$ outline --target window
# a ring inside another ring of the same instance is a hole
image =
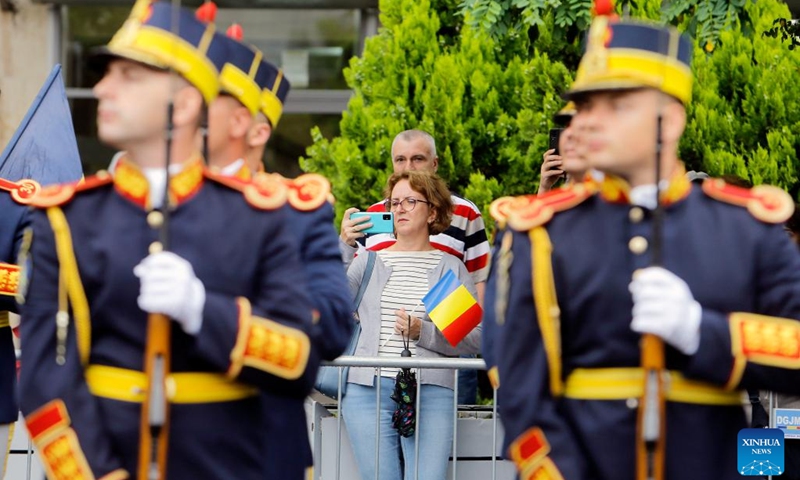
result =
[[[220,9],[215,22],[221,30],[236,22],[242,25],[246,40],[264,52],[266,59],[282,68],[293,89],[284,107],[284,115],[269,143],[265,158],[268,170],[295,177],[300,171],[297,160],[311,143],[310,128],[318,125],[326,136],[336,136],[341,115],[351,94],[344,79],[343,70],[363,41],[365,15],[375,19],[376,12],[354,9]],[[114,151],[97,140],[95,123],[97,102],[92,98],[91,87],[100,79],[100,73],[89,70],[87,62],[92,49],[107,43],[129,14],[130,6],[107,5],[103,6],[72,5],[64,7],[63,62],[68,96],[71,102],[76,133],[85,171],[91,173],[106,167]]]

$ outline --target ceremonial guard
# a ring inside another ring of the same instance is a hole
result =
[[[14,182],[0,178],[0,253],[0,447],[3,453],[0,459],[0,478],[3,478],[11,438],[13,434],[13,425],[17,420],[19,414],[16,395],[16,359],[11,327],[9,321],[10,313],[17,313],[18,309],[15,299],[19,285],[20,269],[17,263],[17,256],[23,240],[23,233],[28,223],[27,206],[39,188],[38,183],[28,180]]]
[[[499,325],[495,322],[488,322],[483,325],[482,348],[482,356],[486,363],[488,377],[493,387],[497,389],[500,385],[500,379],[494,350],[497,333]],[[496,199],[490,206],[490,214],[495,222],[495,228],[492,240],[494,254],[500,250],[504,235],[497,233],[505,231],[509,209],[511,205],[520,202],[513,197],[507,196]],[[566,184],[577,184],[585,180],[593,182],[592,177],[586,178],[585,159],[580,158],[571,151],[575,149],[570,145],[570,156],[568,157],[562,152],[561,169],[571,175]],[[562,137],[566,134],[571,142],[574,134],[570,128],[570,123],[575,113],[574,103],[570,102],[554,115],[553,119],[556,124],[565,126]],[[486,291],[486,305],[490,308],[505,310],[505,303],[496,305],[496,290]],[[495,260],[506,266],[504,271],[507,271],[507,263],[510,259],[509,250],[505,247],[503,259],[496,255]],[[507,292],[507,277],[503,277],[500,281],[505,283],[499,289]],[[541,183],[539,189],[540,196],[550,191],[553,181],[544,192]],[[524,197],[530,202],[534,197]],[[544,174],[545,167],[543,165],[542,170]],[[545,157],[544,163],[548,162]],[[509,237],[506,241],[511,241]]]
[[[539,197],[519,197],[499,209],[508,229],[495,256],[489,286],[495,304],[486,308],[486,323],[496,323],[494,353],[502,381],[501,414],[506,433],[505,447],[524,479],[613,480],[651,479],[737,479],[737,433],[746,426],[740,390],[749,387],[797,393],[800,389],[800,257],[781,227],[794,208],[789,195],[775,187],[737,188],[715,179],[691,185],[677,156],[677,145],[686,123],[685,106],[691,97],[690,41],[670,28],[600,16],[591,25],[586,51],[568,96],[578,106],[572,125],[577,131],[579,148],[591,166],[607,174],[598,184],[582,183]]]
[[[203,112],[219,91],[219,71],[229,54],[211,27],[197,21],[192,13],[161,2],[138,1],[125,24],[106,47],[104,77],[94,88],[98,101],[98,134],[102,141],[126,152],[112,175],[100,174],[80,184],[45,189],[35,199],[31,218],[33,238],[26,268],[29,281],[22,318],[23,350],[19,401],[31,436],[50,479],[197,478],[263,479],[266,467],[264,455],[268,442],[280,441],[264,429],[270,415],[282,415],[281,411],[267,409],[260,392],[301,396],[311,389],[318,361],[308,339],[312,315],[299,256],[285,221],[286,190],[267,190],[205,170],[196,143]]]
[[[253,134],[267,122],[269,132],[278,124],[289,85],[281,70],[264,60],[260,51],[233,38],[227,38],[229,58],[219,77],[223,94],[210,105],[209,165],[225,175],[253,181],[255,185],[267,191],[283,188],[287,191],[286,215],[289,229],[299,250],[307,281],[306,288],[311,298],[314,311],[311,340],[323,359],[332,360],[345,350],[351,331],[352,300],[338,246],[338,236],[333,223],[334,219],[329,182],[318,174],[305,174],[295,179],[288,179],[276,174],[268,174],[257,170],[268,136]],[[303,396],[291,397],[263,392],[267,410],[281,411],[281,415],[269,415],[265,427],[270,437],[282,439],[267,443],[265,479],[304,479],[306,470],[313,465],[307,430]],[[232,36],[241,33],[237,25],[227,29]],[[248,167],[245,158],[256,160]]]

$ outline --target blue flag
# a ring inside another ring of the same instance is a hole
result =
[[[72,121],[71,114],[66,96],[60,65],[55,65],[11,140],[0,156],[0,178],[13,181],[17,181],[24,178],[36,180],[41,186],[81,180],[82,168]]]
[[[425,305],[428,311],[432,310],[444,299],[460,286],[461,284],[452,270],[448,270],[445,274],[429,291],[423,298],[422,301]]]

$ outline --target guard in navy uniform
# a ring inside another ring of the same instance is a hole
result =
[[[524,479],[625,480],[644,477],[647,455],[637,422],[646,392],[641,346],[644,333],[664,342],[663,369],[657,371],[665,406],[658,411],[664,448],[653,457],[656,472],[662,468],[665,480],[737,480],[737,433],[747,426],[740,391],[748,387],[798,393],[800,387],[800,257],[781,226],[793,211],[793,202],[783,190],[765,185],[745,190],[711,178],[701,185],[688,182],[676,151],[686,120],[685,106],[691,96],[690,42],[672,29],[600,16],[591,25],[587,49],[568,97],[578,105],[574,121],[580,149],[591,166],[606,173],[604,181],[578,184],[540,197],[520,197],[505,207],[507,226],[488,281],[496,305],[487,307],[485,323],[498,323],[494,350],[501,378],[501,414],[506,433],[505,447]],[[658,190],[664,219],[660,239],[653,237],[653,217]],[[655,188],[656,141],[661,141],[661,189]],[[661,245],[661,266],[651,266],[653,248]]]
[[[39,188],[37,183],[29,180],[14,182],[0,178],[0,222],[0,447],[2,454],[0,458],[0,478],[3,478],[8,452],[9,439],[13,434],[13,425],[17,420],[19,412],[16,395],[16,360],[11,328],[9,322],[9,313],[18,313],[18,308],[15,298],[19,286],[20,274],[17,258],[23,239],[23,233],[28,223],[27,204]]]
[[[334,215],[329,181],[320,175],[306,174],[294,179],[287,179],[276,174],[265,174],[260,168],[264,147],[272,129],[277,125],[283,110],[283,102],[289,91],[289,85],[281,70],[263,59],[263,54],[253,47],[231,38],[226,38],[230,54],[220,77],[223,94],[210,105],[209,166],[220,169],[221,174],[252,180],[256,186],[271,186],[275,181],[287,189],[288,199],[285,211],[294,242],[298,247],[308,283],[306,287],[315,310],[311,339],[323,359],[332,360],[344,351],[350,336],[352,300],[338,246],[338,235],[334,228]],[[267,443],[265,479],[302,480],[313,461],[308,437],[303,396],[292,397],[262,392],[267,411],[281,411],[282,415],[268,415],[266,427],[268,434],[281,440]],[[229,33],[237,33],[237,28],[230,28]]]
[[[495,228],[492,240],[492,254],[495,255],[501,249],[504,236],[497,233],[505,231],[509,208],[520,208],[519,202],[530,202],[533,197],[514,197],[506,196],[494,200],[490,207],[490,214],[495,222]],[[494,349],[496,344],[495,339],[501,326],[494,322],[484,324],[482,340],[482,356],[486,363],[488,377],[493,387],[498,390],[500,384],[500,378]],[[563,158],[559,161],[564,164],[560,167],[564,172],[568,172],[570,176],[565,184],[581,183],[586,175],[586,169],[585,160],[574,154],[574,148],[570,145],[570,154],[568,158],[562,150],[561,154]],[[568,136],[568,142],[572,143],[573,132],[569,128],[571,120],[575,113],[575,107],[573,103],[569,102],[553,116],[554,124],[566,126],[561,138],[561,143]],[[496,289],[486,292],[486,300],[485,304],[491,308],[505,310],[505,305],[496,306]],[[506,264],[510,260],[509,249],[504,248],[504,257],[495,256],[496,260],[502,264]],[[551,190],[552,184],[544,188],[544,182],[540,182],[539,194],[543,195]],[[500,290],[507,291],[508,276],[502,276]],[[546,164],[548,155],[544,155]],[[503,271],[507,273],[507,264]],[[498,391],[498,403],[500,394]]]
[[[33,239],[29,255],[29,285],[22,314],[23,357],[20,384],[20,402],[29,431],[50,479],[132,479],[149,464],[148,420],[140,412],[152,406],[143,354],[154,338],[147,330],[157,312],[171,318],[170,363],[165,383],[168,417],[157,447],[160,478],[264,479],[266,444],[280,440],[264,428],[270,416],[284,413],[265,406],[259,392],[303,396],[310,390],[319,363],[309,341],[312,313],[299,256],[286,223],[285,205],[288,192],[280,183],[264,189],[207,171],[195,143],[204,105],[213,101],[219,91],[219,71],[228,55],[211,28],[197,21],[189,10],[174,11],[170,3],[140,1],[106,49],[106,73],[94,90],[99,100],[98,129],[100,140],[126,152],[112,176],[102,173],[79,184],[44,189],[34,200],[36,208],[31,215]],[[166,112],[172,100],[171,175],[166,175]],[[160,232],[167,219],[170,251],[162,251]]]

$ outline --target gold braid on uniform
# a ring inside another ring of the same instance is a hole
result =
[[[732,354],[734,358],[734,365],[726,389],[733,389],[737,387],[748,362],[767,366],[797,370],[800,369],[800,324],[795,320],[748,313],[732,313],[729,317],[729,325],[731,337]]]
[[[228,378],[236,378],[243,367],[247,366],[270,373],[278,377],[292,380],[300,377],[305,370],[310,355],[310,341],[307,335],[302,331],[279,323],[269,319],[252,316],[250,304],[245,298],[239,298],[239,333],[234,347],[231,353],[231,364],[227,373]]]
[[[32,440],[38,451],[49,480],[96,480],[78,440],[77,434],[71,426],[71,419],[64,403],[60,398],[49,402],[24,418]],[[120,469],[109,473],[98,480],[120,480],[128,478],[128,473]]]
[[[565,480],[552,460],[548,457],[551,447],[542,430],[537,427],[531,427],[513,441],[509,448],[510,457],[518,469],[520,480]]]
[[[91,335],[90,312],[87,298],[81,281],[72,243],[71,235],[65,215],[59,206],[47,208],[47,215],[54,233],[56,248],[59,264],[59,288],[58,301],[59,307],[56,315],[57,337],[57,361],[61,364],[65,363],[66,347],[66,339],[69,322],[69,310],[71,306],[75,323],[79,356],[82,365],[88,365],[91,342]]]

